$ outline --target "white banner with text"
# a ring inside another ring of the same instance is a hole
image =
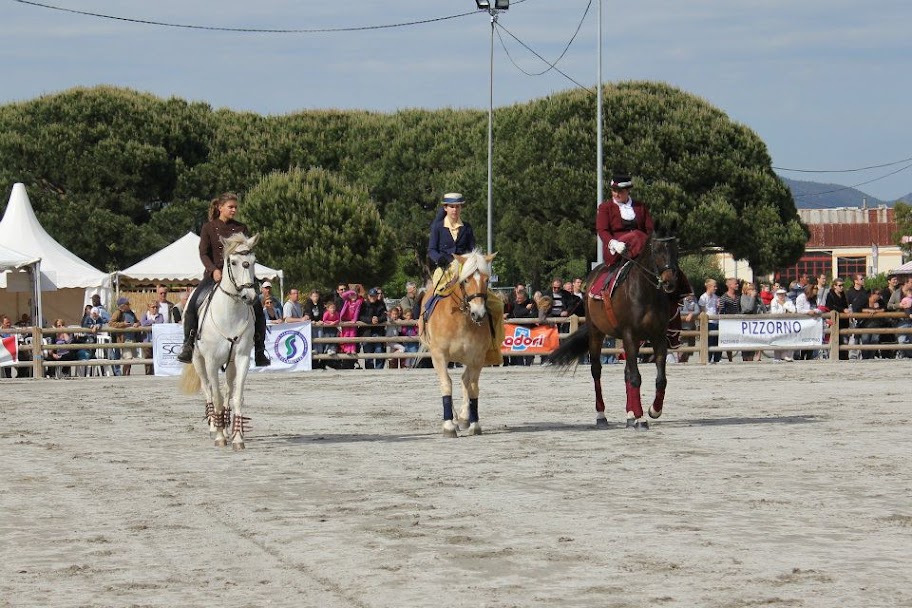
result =
[[[731,347],[765,345],[774,346],[808,346],[821,345],[823,341],[823,319],[816,317],[798,317],[794,318],[719,319],[719,346]]]
[[[253,365],[253,354],[251,353],[251,372],[259,373],[308,371],[312,369],[312,338],[311,323],[303,323],[267,325],[266,351],[272,361],[269,367],[258,368]],[[152,329],[153,361],[156,376],[177,376],[182,372],[183,366],[176,358],[181,350],[183,339],[183,326],[179,324],[154,324]]]

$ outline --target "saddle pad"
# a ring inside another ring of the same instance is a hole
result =
[[[603,299],[606,294],[609,299],[618,285],[623,282],[629,274],[632,267],[633,261],[627,261],[621,266],[604,267],[595,278],[589,293],[590,297],[597,299]]]

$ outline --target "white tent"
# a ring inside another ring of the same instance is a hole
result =
[[[100,292],[110,296],[111,279],[109,275],[97,269],[70,252],[50,236],[39,223],[23,184],[17,183],[13,187],[7,207],[0,224],[0,242],[6,247],[32,258],[40,258],[40,290],[46,294],[30,303],[17,295],[21,290],[8,286],[4,278],[0,284],[0,310],[17,315],[27,312],[37,317],[32,311],[41,306],[40,318],[47,319],[62,318],[68,323],[78,323],[81,318],[84,305],[89,299],[90,293]]]
[[[196,284],[202,280],[205,269],[199,257],[199,247],[200,237],[191,231],[187,234],[154,254],[117,273],[118,283],[125,282],[150,284],[155,283],[163,283],[185,285]],[[255,273],[258,279],[278,280],[283,293],[283,272],[256,263]]]
[[[17,300],[21,297],[13,294],[29,294],[32,306],[25,302],[30,319],[39,315],[41,297],[40,264],[40,258],[29,256],[0,245],[0,287],[7,298],[11,297]],[[4,314],[9,314],[14,323],[19,321],[18,302],[16,302],[16,310],[0,310]]]

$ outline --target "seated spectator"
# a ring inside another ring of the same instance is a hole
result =
[[[771,302],[770,309],[770,314],[796,313],[795,304],[788,297],[788,292],[784,289],[780,288],[776,290],[775,299]],[[774,361],[777,362],[785,361],[789,362],[793,360],[791,356],[785,355],[783,350],[774,350]]]
[[[55,349],[50,351],[50,360],[57,361],[76,361],[78,357],[76,350],[61,350]],[[68,345],[74,343],[74,336],[69,332],[62,331],[55,334],[52,342],[56,345]],[[48,368],[47,376],[57,376],[61,375],[69,377],[72,369],[68,366],[60,368],[60,375],[55,368]],[[65,322],[61,319],[55,319],[53,327],[59,330],[66,327]]]
[[[909,344],[912,340],[912,335],[909,334],[912,329],[912,285],[907,285],[902,288],[902,297],[899,303],[899,311],[903,312],[906,316],[900,319],[897,324],[897,327],[905,330],[905,334],[899,334],[898,339],[898,343],[902,345]],[[899,350],[897,354],[897,358],[912,358],[912,351]]]
[[[514,301],[513,305],[512,318],[523,319],[535,319],[539,317],[539,310],[529,298],[525,289],[517,289],[514,294]],[[527,366],[531,366],[534,359],[534,355],[508,356],[508,365]]]

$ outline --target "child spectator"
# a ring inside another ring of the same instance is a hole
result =
[[[385,337],[399,337],[402,326],[399,324],[402,313],[402,309],[398,306],[395,306],[388,311],[388,319],[385,331]],[[405,352],[405,346],[399,342],[387,343],[387,353],[400,353]],[[399,369],[405,367],[400,364],[404,359],[393,358],[389,358],[389,369]]]
[[[336,304],[334,300],[330,300],[326,302],[324,311],[321,319],[324,325],[323,330],[323,338],[334,338],[338,336],[338,325],[340,321],[340,315],[336,308]],[[325,344],[324,353],[334,355],[338,352],[338,344],[335,343]]]
[[[417,336],[418,332],[416,325],[401,325],[399,335],[405,337],[413,337]],[[416,341],[403,342],[405,352],[412,353],[418,352],[419,348],[419,343]],[[403,310],[403,320],[408,321],[414,320],[413,310],[409,309]],[[415,361],[414,359],[404,359],[404,366],[409,368],[414,367]]]

